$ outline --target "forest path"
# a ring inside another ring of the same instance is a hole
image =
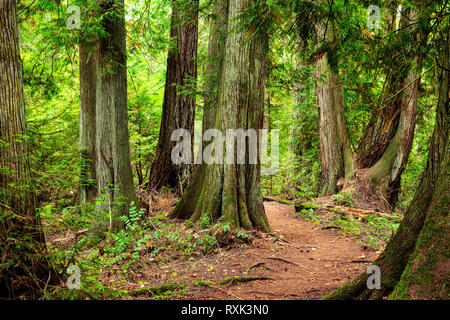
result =
[[[254,238],[253,246],[242,249],[237,248],[220,252],[214,259],[206,259],[195,266],[190,272],[194,272],[205,279],[212,280],[223,279],[230,276],[249,276],[269,278],[271,280],[258,280],[244,283],[234,284],[230,283],[205,287],[194,288],[183,295],[183,299],[317,299],[339,287],[365,270],[370,263],[376,256],[376,252],[363,247],[354,239],[340,235],[333,229],[322,229],[318,224],[295,217],[293,207],[275,202],[266,202],[265,206],[267,215],[273,232],[282,239],[268,235]],[[205,274],[204,270],[209,266],[209,270]]]

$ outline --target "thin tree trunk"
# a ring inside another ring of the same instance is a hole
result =
[[[399,228],[382,253],[374,262],[381,269],[381,289],[375,290],[368,289],[366,285],[368,274],[364,273],[345,286],[325,297],[329,299],[380,299],[387,296],[394,290],[392,298],[420,298],[417,294],[419,288],[423,288],[423,294],[436,298],[442,297],[443,292],[448,299],[448,288],[445,290],[445,281],[448,281],[448,208],[448,171],[450,115],[449,104],[449,86],[450,80],[449,47],[450,31],[447,31],[446,51],[442,60],[441,76],[439,82],[439,99],[436,114],[436,122],[432,137],[426,165],[414,198]],[[425,276],[428,280],[419,283]]]
[[[2,254],[2,266],[0,266],[0,297],[16,298],[23,296],[38,299],[47,283],[55,281],[56,275],[45,255],[46,249],[43,231],[41,225],[40,218],[35,211],[37,203],[31,171],[25,113],[25,106],[23,88],[22,64],[20,57],[17,18],[16,0],[2,0],[0,4],[0,218],[0,247]]]
[[[81,204],[86,204],[94,200],[97,196],[96,175],[96,105],[97,57],[95,50],[95,43],[82,41],[79,46],[80,72],[80,137],[81,159],[81,193],[80,200]]]
[[[236,18],[242,10],[251,5],[251,1],[239,0],[229,0],[228,5],[228,30],[235,30],[228,34],[226,41],[226,51],[219,91],[219,109],[216,116],[215,125],[225,138],[227,129],[261,129],[263,125],[264,111],[265,64],[265,36],[261,34],[250,34],[251,39],[247,39],[243,30],[235,31],[238,22]],[[194,199],[182,199],[173,212],[173,216],[190,217],[192,221],[198,221],[202,224],[207,225],[219,219],[236,227],[270,229],[264,209],[260,183],[260,161],[256,164],[249,164],[247,151],[245,164],[211,164],[207,166],[203,184],[200,195]],[[234,160],[236,161],[236,145],[234,140]],[[246,143],[247,150],[251,145]],[[223,155],[222,162],[226,163]]]
[[[131,201],[137,204],[131,166],[128,128],[127,97],[126,48],[125,16],[124,0],[117,0],[102,3],[102,13],[111,13],[104,16],[102,24],[108,35],[99,39],[97,76],[96,123],[97,183],[99,192],[105,195],[105,199],[97,204],[97,211],[105,213],[109,213],[111,218],[98,221],[99,231],[111,230],[118,231],[123,225],[120,216],[128,214]]]
[[[298,157],[300,157],[303,155],[303,151],[300,147],[295,145],[294,136],[298,135],[298,131],[296,123],[297,123],[301,116],[298,111],[304,99],[300,93],[301,93],[303,83],[297,78],[293,81],[292,96],[293,105],[292,116],[293,122],[290,127],[289,140],[289,151],[293,153]],[[301,66],[300,60],[296,55],[294,58],[294,67],[296,74]]]
[[[265,90],[265,94],[267,95],[267,105],[266,103],[267,109],[267,113],[265,116],[265,121],[264,129],[267,129],[269,133],[270,132],[271,132],[272,127],[271,116],[271,105],[270,94],[267,93],[267,90]],[[270,179],[270,193],[272,196],[273,192],[273,177],[271,174]],[[268,140],[269,140],[268,143],[270,146],[271,142],[270,140],[271,138],[269,135]]]
[[[173,2],[171,25],[171,38],[176,44],[176,48],[170,48],[167,63],[166,81],[160,130],[158,143],[150,173],[149,184],[152,189],[159,190],[164,186],[176,189],[181,193],[189,181],[192,169],[192,164],[174,164],[171,157],[172,150],[177,142],[171,140],[172,133],[177,129],[186,129],[193,138],[194,131],[195,109],[195,93],[181,93],[182,90],[195,90],[195,82],[197,78],[197,57],[198,35],[198,0],[192,0],[188,10],[179,7],[180,3],[175,0]],[[193,145],[191,145],[191,155],[193,151]]]

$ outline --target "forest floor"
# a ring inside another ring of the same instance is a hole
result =
[[[83,299],[234,299],[318,299],[343,285],[365,270],[377,256],[400,221],[392,221],[375,216],[362,219],[343,218],[325,210],[305,210],[296,213],[293,206],[277,202],[265,202],[266,213],[272,229],[272,233],[225,228],[220,224],[204,229],[191,225],[185,221],[167,218],[167,212],[170,212],[177,200],[170,198],[161,198],[153,202],[152,215],[147,217],[146,228],[135,225],[98,243],[90,244],[81,233],[70,228],[65,231],[60,229],[46,232],[46,238],[51,250],[59,254],[60,264],[65,269],[70,263],[82,267],[82,291],[67,290],[63,283],[58,294],[52,297]],[[64,214],[47,221],[47,226],[64,224]],[[79,223],[77,229],[84,227]]]
[[[339,235],[335,229],[322,229],[320,225],[311,221],[305,221],[294,216],[294,207],[274,202],[266,202],[265,206],[267,215],[273,231],[279,237],[265,236],[261,234],[254,240],[252,245],[246,248],[223,251],[211,257],[201,260],[194,264],[179,265],[176,269],[215,281],[232,276],[237,276],[261,278],[266,280],[258,280],[241,283],[230,282],[220,285],[191,289],[181,296],[185,299],[317,299],[338,288],[365,270],[378,253],[359,244],[358,240]],[[213,272],[209,271],[211,265],[215,268]]]

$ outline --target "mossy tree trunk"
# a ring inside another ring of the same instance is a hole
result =
[[[220,130],[225,138],[227,129],[261,129],[263,125],[264,109],[265,67],[265,47],[266,36],[262,34],[250,34],[246,36],[246,31],[234,29],[239,22],[236,18],[240,12],[251,5],[251,1],[243,0],[228,0],[228,31],[235,30],[227,33],[225,48],[226,52],[223,63],[219,88],[219,101],[214,122],[214,128]],[[193,191],[192,197],[183,197],[174,210],[172,215],[176,217],[189,218],[193,221],[200,221],[204,226],[215,222],[219,219],[236,227],[251,228],[258,228],[268,231],[270,229],[264,209],[260,183],[260,161],[256,164],[250,164],[248,160],[249,144],[246,140],[246,159],[244,164],[236,164],[236,145],[234,140],[234,164],[226,164],[225,154],[227,150],[224,150],[221,163],[208,164],[203,172],[198,173],[199,177],[194,177],[190,189],[199,187],[199,191]]]
[[[376,164],[381,158],[391,143],[396,133],[402,109],[402,97],[409,97],[405,94],[395,94],[405,87],[408,74],[415,67],[404,62],[407,57],[398,54],[384,69],[384,73],[386,77],[383,93],[378,104],[375,108],[359,142],[357,149],[356,160],[359,168],[369,168]],[[391,42],[389,49],[396,51],[399,45],[403,41],[409,41],[408,35],[414,35],[413,29],[412,32],[397,32],[390,36]],[[412,21],[408,19],[416,20],[414,11],[408,9],[408,12],[403,12],[399,27],[405,28]],[[387,18],[386,33],[394,31],[395,23]],[[393,10],[385,10],[389,13],[393,11],[394,14],[392,18],[395,20],[396,11],[395,8],[389,8]],[[392,52],[393,55],[397,52]]]
[[[186,2],[174,0],[172,10],[170,38],[174,41],[173,47],[169,48],[167,63],[166,79],[159,138],[150,172],[149,187],[155,190],[159,190],[164,186],[172,188],[182,193],[188,182],[192,171],[192,165],[184,163],[176,164],[172,161],[171,153],[178,141],[171,141],[172,133],[177,129],[184,129],[190,132],[192,138],[194,133],[195,107],[195,93],[187,92],[181,92],[187,90],[194,91],[197,77],[198,18],[198,0],[194,0]],[[191,154],[194,148],[191,143]]]
[[[419,29],[412,28],[409,32],[399,33],[397,40],[401,43],[407,41],[410,45],[407,59],[410,63],[404,63],[400,61],[396,64],[398,69],[394,70],[390,67],[386,72],[387,76],[386,86],[387,90],[378,108],[376,108],[368,125],[360,141],[356,155],[357,167],[361,169],[370,168],[368,179],[376,194],[383,199],[386,209],[391,210],[395,208],[398,198],[401,176],[406,166],[413,142],[418,94],[420,79],[417,74],[421,69],[422,56],[418,52],[420,47],[418,38],[426,42],[427,34]],[[404,26],[412,21],[418,21],[418,13],[413,9],[406,9],[405,18],[401,20],[400,26]]]
[[[441,171],[433,193],[431,202],[426,213],[425,221],[416,242],[414,250],[410,257],[398,283],[389,297],[391,299],[448,299],[450,291],[450,238],[449,234],[450,226],[450,221],[449,217],[450,207],[449,187],[450,187],[449,175],[450,161],[449,163],[450,146],[447,142],[445,157],[441,165]]]
[[[332,26],[330,26],[326,36],[329,43],[316,61],[317,78],[324,74],[322,70],[327,70],[327,78],[325,82],[318,80],[317,85],[317,99],[319,107],[319,125],[322,173],[322,187],[321,194],[328,195],[340,192],[352,193],[361,200],[368,199],[382,209],[390,211],[394,208],[397,202],[400,185],[401,174],[406,166],[413,141],[418,91],[420,79],[417,74],[421,67],[422,58],[418,50],[419,42],[426,40],[426,31],[410,27],[397,36],[400,44],[408,39],[409,47],[407,59],[408,63],[402,61],[400,71],[394,72],[388,68],[386,84],[387,91],[384,95],[379,107],[374,111],[372,117],[363,134],[356,155],[351,148],[345,122],[345,116],[341,90],[336,66],[330,68],[328,61],[333,53],[333,41]],[[403,23],[410,23],[418,20],[418,15],[415,10],[407,8],[406,13],[407,17]],[[319,35],[325,31],[319,30]],[[343,183],[337,183],[341,178]]]
[[[448,221],[449,203],[448,189],[449,173],[448,169],[450,148],[449,141],[449,122],[450,114],[449,105],[450,93],[449,86],[450,82],[449,45],[450,32],[448,30],[445,53],[442,60],[442,65],[439,83],[439,97],[436,114],[436,122],[431,141],[427,162],[419,185],[414,198],[404,217],[403,221],[383,252],[372,264],[379,266],[381,271],[381,289],[371,290],[367,288],[366,282],[369,275],[364,273],[345,286],[327,296],[328,299],[380,299],[384,297],[417,299],[422,298],[448,298],[449,246]]]
[[[97,65],[96,108],[96,164],[98,193],[105,195],[102,201],[97,203],[97,211],[101,212],[105,218],[101,221],[97,221],[98,225],[97,231],[119,231],[123,225],[120,216],[128,214],[130,202],[137,203],[133,180],[130,158],[127,105],[126,37],[124,0],[113,0],[100,3],[103,16],[102,21],[102,26],[106,32],[106,36],[99,38]],[[106,214],[111,215],[108,220]]]
[[[202,121],[202,135],[206,130],[214,128],[219,100],[219,88],[226,48],[225,46],[228,27],[227,21],[228,9],[228,0],[216,0],[213,4],[211,15],[212,17],[210,27],[210,31],[208,45],[208,55],[205,73],[207,80],[204,88],[205,96]],[[195,208],[194,204],[202,192],[203,185],[208,182],[204,179],[208,165],[202,161],[200,163],[194,164],[193,173],[189,184],[177,207],[183,207],[183,210],[179,210],[173,214],[179,218],[189,218]],[[203,151],[208,142],[202,141],[202,148],[199,149],[199,157],[202,157]]]
[[[25,113],[25,105],[23,89],[22,63],[20,58],[16,0],[2,0],[0,4],[0,250],[2,258],[0,269],[0,297],[7,298],[39,298],[47,284],[55,281],[56,275],[45,255],[46,249],[43,231],[41,225],[40,218],[36,213],[36,198],[31,171]]]

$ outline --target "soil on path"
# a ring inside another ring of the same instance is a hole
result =
[[[178,277],[184,274],[185,278],[210,280],[216,282],[229,276],[252,276],[266,278],[271,280],[259,280],[237,284],[230,283],[221,285],[216,284],[212,286],[194,286],[182,295],[180,299],[248,299],[252,300],[265,299],[317,299],[336,289],[366,270],[367,266],[375,259],[377,253],[359,244],[357,240],[339,235],[336,230],[330,229],[322,230],[318,224],[295,217],[293,207],[275,202],[266,202],[265,206],[267,215],[273,231],[278,237],[262,233],[253,234],[254,240],[252,245],[222,250],[218,253],[195,261],[170,267],[166,272],[177,272]]]

